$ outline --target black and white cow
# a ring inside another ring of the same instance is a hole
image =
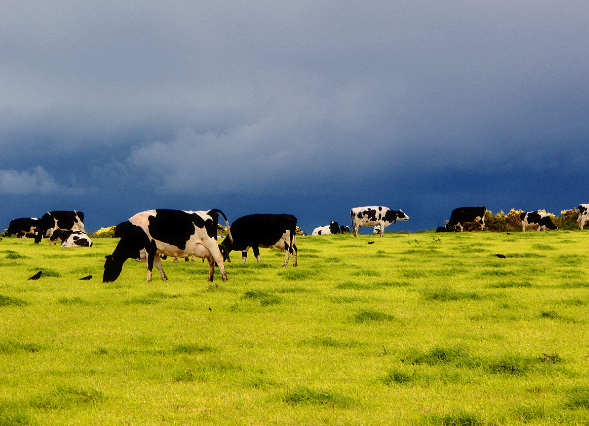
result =
[[[220,246],[224,260],[231,262],[229,256],[231,251],[242,251],[242,264],[246,263],[247,251],[251,247],[258,263],[260,263],[259,252],[259,248],[270,248],[274,247],[286,252],[285,258],[283,266],[287,266],[290,254],[293,254],[293,266],[297,266],[296,228],[297,220],[295,216],[288,214],[254,214],[241,217],[234,221],[231,226],[231,234],[233,238],[232,243],[228,237],[224,239]]]
[[[350,232],[350,228],[348,226],[344,225],[340,225],[340,233],[345,234],[343,233],[348,233]]]
[[[81,231],[64,231],[59,229],[54,231],[50,238],[50,244],[58,240],[62,241],[61,248],[82,247],[91,247],[93,243],[86,233]]]
[[[350,213],[354,237],[357,237],[359,228],[363,226],[380,226],[380,236],[384,237],[384,229],[391,224],[397,221],[407,221],[410,217],[401,210],[397,211],[392,210],[387,207],[379,206],[368,206],[366,207],[358,207],[351,209]]]
[[[122,236],[112,255],[106,256],[103,278],[103,282],[111,282],[116,280],[120,275],[124,262],[130,258],[146,261],[147,269],[147,282],[151,281],[153,265],[159,270],[162,280],[166,281],[167,277],[162,267],[160,255],[179,257],[193,256],[207,259],[209,263],[209,272],[208,281],[212,282],[215,263],[219,266],[223,281],[227,280],[223,259],[216,241],[218,217],[219,213],[227,221],[226,217],[218,208],[207,211],[186,211],[162,209],[141,212],[133,216],[126,222],[117,225],[117,233]],[[227,238],[231,239],[231,232]]]
[[[20,238],[29,237],[34,237],[37,244],[40,240],[40,237],[38,237],[39,231],[38,227],[40,220],[37,218],[19,218],[11,220],[4,236],[8,236],[15,235]]]
[[[583,231],[584,224],[589,221],[589,204],[580,204],[578,207],[579,212],[578,216],[577,221],[579,225],[579,229]]]
[[[487,209],[483,206],[476,207],[465,207],[457,208],[452,211],[451,216],[445,228],[451,231],[456,231],[460,228],[460,232],[464,232],[464,223],[477,223],[481,226],[481,231],[484,230],[485,223],[484,222]]]
[[[523,212],[519,215],[522,221],[522,232],[526,231],[527,226],[532,225],[538,225],[537,231],[546,231],[547,228],[553,230],[557,229],[556,225],[552,221],[551,217],[548,213],[537,211],[530,212]]]
[[[313,236],[326,235],[342,233],[339,224],[335,221],[331,221],[329,225],[318,227],[313,230],[312,234]]]
[[[84,213],[81,212],[75,211],[53,211],[45,213],[41,218],[38,226],[41,236],[51,237],[54,231],[58,230],[69,231],[80,231],[85,232],[84,225]]]

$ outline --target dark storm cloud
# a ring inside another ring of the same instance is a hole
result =
[[[515,1],[483,2],[462,1],[274,2],[75,2],[67,0],[45,3],[23,1],[4,6],[0,34],[0,147],[4,153],[0,168],[0,194],[83,194],[99,198],[101,193],[133,188],[136,196],[152,194],[293,194],[302,197],[319,193],[358,205],[397,202],[422,207],[416,196],[476,203],[480,188],[485,188],[487,200],[518,196],[517,189],[556,173],[575,180],[586,166],[589,129],[589,59],[587,55],[589,6],[586,2]],[[507,180],[514,193],[502,193],[498,180]]]

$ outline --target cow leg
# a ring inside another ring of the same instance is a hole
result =
[[[242,251],[242,265],[246,263],[247,257],[247,250],[243,250],[245,251]]]
[[[257,245],[252,247],[254,255],[256,259],[258,264],[260,264],[260,258],[259,247]]]
[[[167,281],[167,277],[163,269],[163,268],[160,256],[155,256],[154,259],[154,263],[156,267],[160,273],[161,279],[162,277],[163,282],[165,282]]]
[[[155,242],[153,241],[145,246],[146,254],[147,277],[146,281],[147,283],[151,281],[152,279],[152,272],[154,261],[155,256],[157,248]]]
[[[285,241],[284,245],[285,247],[285,258],[284,262],[282,266],[285,267],[287,266],[289,257],[292,251],[292,247]]]
[[[224,266],[223,257],[217,244],[216,240],[212,239],[208,240],[206,239],[201,242],[204,246],[210,253],[218,266],[222,276],[222,281],[227,281],[227,274]]]
[[[380,237],[384,237],[384,232],[385,226],[383,222],[379,222],[380,228]]]
[[[353,225],[353,231],[354,237],[357,237],[359,228],[361,227],[359,226]]]
[[[208,282],[213,282],[214,272],[215,261],[214,261],[213,257],[209,255],[207,258],[209,265],[209,269]],[[204,257],[203,260],[204,262]]]

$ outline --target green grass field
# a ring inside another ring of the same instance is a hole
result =
[[[102,284],[103,257],[112,252],[118,240],[97,237],[92,248],[65,249],[7,237],[0,242],[0,425],[489,425],[538,425],[589,424],[589,235],[585,230],[523,233],[403,234],[387,233],[385,237],[340,235],[298,238],[299,266],[282,268],[283,253],[262,249],[260,266],[252,256],[241,266],[238,252],[227,266],[229,280],[223,284],[216,270],[214,287],[206,282],[208,266],[200,262],[162,262],[170,280],[164,285],[156,272],[152,283],[146,283],[145,263],[128,260],[117,282]],[[38,271],[44,271],[38,280],[27,280]],[[78,279],[91,274],[91,281]]]

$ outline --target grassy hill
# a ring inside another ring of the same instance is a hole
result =
[[[129,260],[115,283],[102,284],[103,257],[112,252],[118,240],[96,237],[92,248],[65,249],[13,238],[0,240],[0,425],[153,425],[170,424],[187,425],[385,425],[522,425],[587,424],[589,420],[589,330],[589,249],[586,230],[518,233],[408,234],[387,233],[385,237],[340,235],[297,238],[300,266],[282,268],[283,253],[262,249],[260,266],[252,256],[241,266],[238,254],[227,268],[229,280],[223,284],[217,272],[214,286],[206,282],[208,265],[198,262],[163,262],[170,281],[164,285],[156,272],[152,283],[146,283],[145,264]],[[39,280],[27,279],[42,270]]]

